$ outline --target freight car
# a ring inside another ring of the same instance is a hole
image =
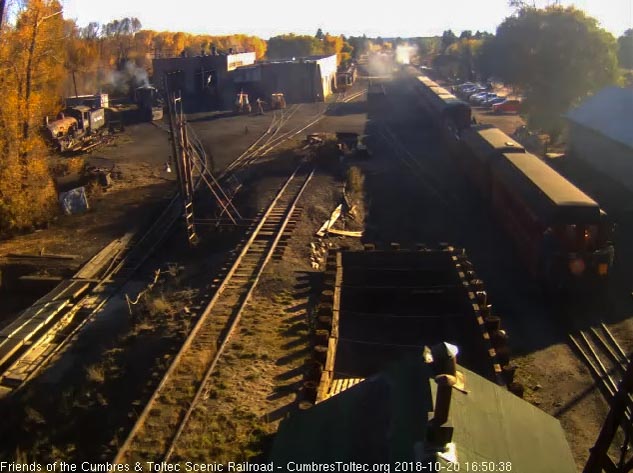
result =
[[[46,120],[46,128],[48,137],[60,152],[73,151],[79,150],[101,133],[105,126],[105,112],[103,108],[93,108],[83,105],[68,107],[61,112],[54,121]]]
[[[443,137],[458,159],[460,166],[480,193],[512,240],[530,273],[551,289],[586,287],[587,283],[605,282],[613,263],[614,250],[610,240],[610,227],[605,214],[596,202],[537,157],[529,153],[519,144],[500,130],[491,126],[473,126],[464,120],[471,113],[443,114],[442,106],[433,106],[445,100],[443,90],[427,78],[417,76],[415,85],[424,105],[433,115]]]

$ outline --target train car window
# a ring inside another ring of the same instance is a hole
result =
[[[569,225],[565,226],[565,239],[567,244],[570,248],[575,249],[577,244],[577,225]]]
[[[597,248],[598,236],[599,232],[598,225],[586,225],[583,230],[584,248],[587,251],[592,251]]]

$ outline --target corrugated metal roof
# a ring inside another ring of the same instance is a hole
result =
[[[600,133],[613,140],[623,144],[628,147],[633,148],[633,89],[628,89],[612,86],[601,90],[586,100],[580,105],[566,114],[568,120]]]

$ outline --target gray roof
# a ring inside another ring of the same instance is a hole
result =
[[[611,86],[603,89],[587,99],[577,107],[566,114],[566,118],[572,122],[593,130],[628,147],[633,148],[633,89]]]

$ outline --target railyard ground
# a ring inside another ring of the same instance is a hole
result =
[[[543,298],[536,284],[528,279],[509,242],[471,191],[431,127],[430,118],[414,104],[410,82],[401,76],[385,82],[386,96],[379,98],[360,97],[357,101],[343,105],[316,126],[315,131],[355,131],[365,135],[373,158],[356,164],[365,174],[365,242],[407,244],[423,242],[432,246],[444,241],[466,248],[511,339],[518,379],[526,386],[526,399],[561,420],[579,467],[584,464],[608,409],[586,368],[568,346],[567,333],[598,318],[605,320],[628,353],[633,349],[633,309],[629,301],[631,250],[624,248],[618,261],[620,270],[612,288],[610,304],[596,309],[578,308],[570,315],[561,313]],[[49,372],[34,384],[12,418],[20,428],[0,456],[28,455],[67,458],[110,458],[191,325],[198,301],[239,235],[229,232],[218,235],[207,230],[198,249],[186,250],[182,232],[176,231],[125,290],[133,296],[145,287],[154,270],[172,261],[175,276],[166,275],[149,297],[146,307],[131,318],[121,297],[114,302],[96,326],[85,331],[74,346],[61,355]],[[315,232],[341,198],[342,173],[322,168],[302,198],[303,212],[282,260],[269,266],[227,355],[220,364],[206,408],[218,411],[217,422],[184,443],[181,455],[208,450],[215,459],[235,460],[263,454],[279,420],[298,405],[303,365],[308,349],[309,316],[320,275],[310,265],[310,243],[316,243]],[[115,147],[101,149],[93,153],[114,160],[122,171],[122,179],[96,201],[92,211],[80,216],[62,218],[48,229],[0,245],[0,252],[36,252],[44,245],[49,252],[80,254],[84,258],[149,215],[175,187],[162,168],[170,153],[165,132],[149,124],[130,128]],[[190,117],[190,122],[220,170],[252,143],[269,125],[271,116],[224,116],[201,114]],[[273,194],[288,163],[288,154],[280,153],[259,164],[239,203],[245,215],[253,215]],[[322,104],[304,104],[292,121],[296,124],[319,111]],[[358,240],[334,238],[326,244],[359,248]],[[508,115],[499,126],[508,133],[516,127]],[[64,386],[57,395],[51,395],[51,386]],[[298,148],[303,134],[292,142]]]

